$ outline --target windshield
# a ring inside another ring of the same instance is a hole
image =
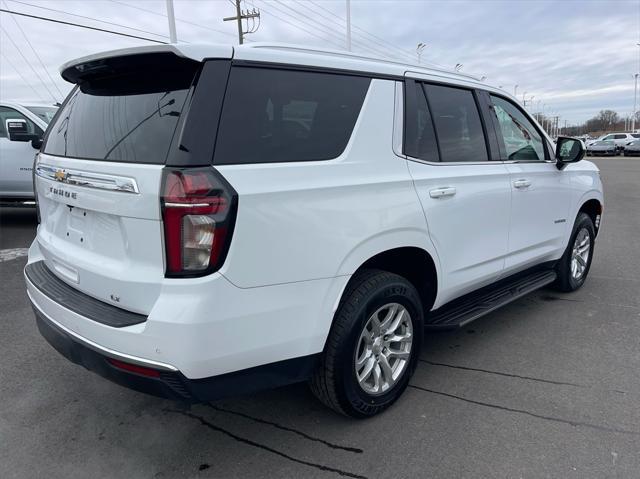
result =
[[[49,124],[53,118],[56,113],[58,109],[57,107],[37,107],[25,107],[30,111],[36,115],[46,123]]]

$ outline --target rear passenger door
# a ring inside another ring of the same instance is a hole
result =
[[[511,192],[508,172],[503,164],[492,159],[498,155],[495,133],[492,128],[487,128],[479,111],[476,92],[471,89],[425,83],[408,79],[405,83],[405,125],[404,152],[409,160],[408,164],[426,217],[431,238],[437,250],[442,271],[439,283],[439,305],[494,281],[501,275],[507,250]]]
[[[512,202],[509,241],[509,254],[505,263],[505,273],[514,272],[545,261],[556,259],[562,254],[565,246],[564,241],[566,229],[572,227],[574,219],[568,217],[571,200],[570,173],[559,170],[556,166],[551,146],[534,123],[520,107],[507,98],[491,95],[486,95],[492,106],[492,118],[496,126],[502,159],[509,171],[512,193]]]

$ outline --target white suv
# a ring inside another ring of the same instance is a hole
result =
[[[76,84],[49,131],[36,164],[35,177],[41,220],[25,271],[27,288],[42,335],[66,357],[116,382],[154,394],[191,401],[204,401],[305,380],[324,403],[339,412],[357,417],[372,416],[391,405],[405,389],[416,366],[424,329],[457,328],[535,289],[552,284],[565,292],[580,288],[588,273],[603,206],[602,187],[597,167],[582,159],[584,151],[581,141],[560,137],[556,153],[548,136],[511,96],[465,75],[358,57],[350,54],[261,44],[241,47],[190,45],[146,47],[109,52],[75,60],[62,66],[62,77]]]
[[[640,134],[632,133],[611,133],[606,135],[602,135],[597,141],[613,141],[615,145],[616,149],[616,154],[620,154],[624,149],[625,146],[634,141],[640,138]]]

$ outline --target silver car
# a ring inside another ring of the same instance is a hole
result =
[[[617,153],[616,145],[614,141],[610,140],[601,140],[593,143],[587,147],[587,156],[615,156]]]
[[[640,140],[636,140],[631,142],[626,145],[623,151],[623,155],[626,156],[640,156]]]

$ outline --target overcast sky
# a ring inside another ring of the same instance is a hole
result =
[[[415,49],[418,42],[427,43],[422,62],[451,68],[461,62],[463,71],[487,77],[487,82],[513,93],[516,83],[519,100],[526,90],[528,99],[533,94],[533,110],[537,111],[545,102],[547,112],[554,111],[571,124],[590,118],[602,109],[614,109],[622,115],[629,115],[633,109],[634,90],[633,74],[638,71],[640,54],[640,0],[488,1],[352,0],[353,50],[371,55],[386,55],[416,62]],[[0,13],[0,99],[47,100],[67,93],[71,86],[59,78],[58,66],[69,59],[99,51],[151,43],[145,41],[22,17]],[[1,8],[162,40],[168,33],[164,0],[0,0]],[[273,41],[344,48],[345,0],[244,0],[244,8],[261,10],[261,23],[257,32],[247,36],[247,41]],[[236,14],[231,0],[175,0],[178,39],[189,42],[237,43],[237,26],[232,22],[223,22],[221,18]],[[44,68],[26,41],[20,27],[39,56]]]

